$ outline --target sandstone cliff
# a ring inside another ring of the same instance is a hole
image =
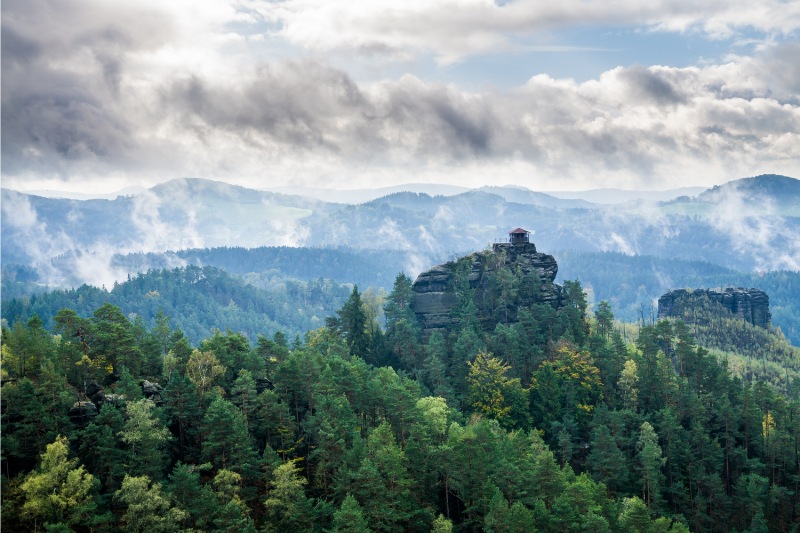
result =
[[[704,297],[711,301],[719,304],[733,315],[737,316],[754,325],[765,328],[770,325],[771,315],[769,309],[769,297],[765,292],[754,288],[720,288],[716,289],[683,289],[673,290],[660,297],[658,301],[658,318],[683,317],[684,310],[691,306],[693,299]]]
[[[529,306],[535,303],[547,303],[557,309],[563,305],[564,292],[562,287],[553,283],[559,268],[553,256],[537,252],[535,244],[526,242],[517,244],[503,243],[494,244],[491,251],[478,252],[464,258],[436,266],[418,276],[412,287],[415,293],[414,310],[423,329],[427,331],[444,328],[453,324],[452,312],[458,299],[453,286],[454,275],[460,261],[467,261],[471,262],[468,276],[470,288],[475,290],[475,301],[481,302],[490,286],[491,277],[496,271],[504,266],[509,267],[519,279],[526,277],[536,280],[538,287],[527,293],[522,291],[516,305],[520,307]]]

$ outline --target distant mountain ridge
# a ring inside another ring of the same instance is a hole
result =
[[[75,286],[85,282],[108,285],[132,273],[115,267],[110,260],[118,254],[176,251],[190,248],[283,246],[302,247],[338,247],[402,251],[406,259],[400,267],[413,275],[442,259],[485,248],[492,243],[505,241],[510,228],[523,227],[533,232],[535,241],[548,250],[607,251],[706,261],[742,270],[800,269],[800,245],[795,237],[800,231],[800,202],[794,202],[799,180],[783,176],[766,175],[734,181],[715,189],[737,191],[723,195],[713,189],[705,192],[722,203],[685,198],[665,203],[630,203],[611,206],[558,198],[515,186],[475,188],[449,196],[397,191],[357,205],[250,189],[209,180],[185,178],[164,183],[136,196],[121,196],[111,200],[73,200],[46,198],[2,189],[2,265],[27,265],[39,271],[41,281],[54,285]],[[739,199],[734,209],[725,209],[731,196]],[[750,200],[749,191],[761,191],[757,203]],[[767,211],[773,204],[782,210]]]
[[[756,196],[767,197],[779,203],[800,203],[800,180],[785,176],[770,174],[766,174],[733,181],[721,185],[717,185],[698,195],[697,199],[703,201],[723,201],[726,194],[736,193]]]
[[[547,193],[537,192],[531,190],[523,187],[511,186],[499,187],[501,186],[484,186],[477,190],[500,196],[509,202],[513,202],[547,207],[562,208],[587,208],[594,207],[593,203],[582,199],[565,199]]]
[[[591,203],[602,204],[620,204],[638,201],[651,201],[656,202],[673,200],[680,197],[694,197],[706,190],[706,187],[685,187],[660,191],[638,190],[629,190],[613,188],[605,188],[582,191],[547,191],[547,194],[563,199],[583,200]]]

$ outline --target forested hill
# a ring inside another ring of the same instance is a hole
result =
[[[800,205],[800,181],[786,176],[770,174],[737,180],[713,187],[697,196],[697,201],[704,202],[723,202],[726,196],[733,194],[742,194],[757,200],[764,199],[796,208]]]
[[[655,302],[661,294],[676,288],[698,288],[736,286],[759,288],[769,294],[772,321],[795,346],[800,346],[800,272],[780,271],[760,273],[743,273],[711,263],[609,252],[582,253],[571,251],[556,251],[554,255],[559,265],[559,280],[579,279],[588,293],[590,306],[604,299],[612,304],[618,317],[623,321],[634,322],[655,316]],[[420,262],[410,251],[272,247],[253,248],[223,247],[208,249],[196,249],[156,254],[131,254],[115,257],[113,265],[126,272],[157,270],[186,263],[198,266],[215,266],[233,274],[241,275],[246,282],[261,289],[278,291],[274,298],[283,299],[281,292],[298,280],[314,284],[320,278],[356,284],[363,290],[372,287],[389,289],[394,276],[400,271],[411,272]],[[30,269],[4,267],[2,293],[5,305],[12,297],[22,300],[34,292],[43,292],[43,288],[34,284],[38,274]],[[189,328],[199,335],[218,324],[201,321],[201,327]],[[58,309],[45,310],[42,306],[40,316],[52,316]],[[4,312],[3,317],[12,320],[19,311]],[[286,331],[295,330],[292,322],[286,322]],[[63,305],[74,306],[67,300],[61,300]],[[210,317],[216,317],[218,313],[206,313]]]
[[[133,273],[150,269],[165,268],[181,264],[218,267],[231,274],[240,275],[276,271],[285,276],[305,280],[324,278],[359,284],[362,288],[367,287],[390,289],[397,273],[402,270],[412,261],[410,252],[394,250],[356,249],[343,247],[331,248],[309,248],[280,246],[248,248],[240,247],[224,247],[182,250],[174,252],[138,254],[129,254],[115,257],[111,265]]]
[[[192,531],[581,531],[616,532],[793,531],[799,519],[796,485],[800,472],[800,394],[795,383],[783,395],[767,384],[742,382],[697,343],[683,321],[641,325],[633,343],[627,343],[614,323],[613,308],[602,302],[591,316],[579,282],[567,282],[563,307],[535,303],[518,311],[515,321],[500,312],[492,329],[481,320],[466,270],[452,284],[457,305],[447,328],[424,337],[413,311],[412,279],[399,274],[384,304],[385,328],[356,288],[324,325],[290,344],[284,335],[259,335],[255,344],[239,333],[216,331],[192,346],[164,315],[150,328],[129,319],[112,304],[101,304],[87,319],[68,309],[59,313],[56,330],[48,330],[37,317],[2,330],[2,528],[13,531]],[[187,268],[159,274],[174,275],[212,295],[227,299],[232,293],[215,294],[212,282],[224,280],[216,269]],[[487,290],[517,294],[524,277],[487,280]],[[195,311],[189,304],[176,309],[175,319]]]
[[[150,270],[115,286],[109,290],[84,285],[76,289],[54,291],[3,301],[2,316],[11,325],[18,321],[24,323],[37,314],[47,329],[52,329],[54,316],[63,308],[73,309],[82,317],[89,317],[95,309],[106,303],[119,307],[126,317],[138,318],[146,328],[152,326],[159,311],[172,319],[173,326],[181,330],[194,344],[206,337],[213,328],[226,329],[243,334],[254,341],[259,334],[273,335],[277,330],[292,337],[323,325],[326,317],[331,315],[346,299],[352,287],[321,278],[314,280],[302,281],[275,274],[264,273],[257,281],[263,288],[258,288],[215,267],[188,266],[183,268]]]
[[[800,272],[787,270],[759,273],[743,273],[711,263],[699,261],[686,261],[639,255],[635,256],[612,252],[600,253],[582,253],[563,251],[554,254],[559,262],[559,279],[579,279],[589,295],[591,305],[603,300],[611,302],[617,316],[625,322],[652,321],[657,310],[656,301],[659,296],[670,290],[680,288],[746,287],[760,289],[768,294],[773,325],[779,327],[788,340],[796,346],[800,346]]]
[[[796,380],[800,380],[800,349],[788,343],[779,331],[770,326],[762,327],[750,323],[740,316],[735,315],[718,301],[711,300],[704,292],[675,303],[669,315],[682,321],[700,345],[708,349],[727,365],[732,374],[748,382],[757,381],[768,383],[780,390],[788,390]]]

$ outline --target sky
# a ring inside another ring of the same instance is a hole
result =
[[[579,190],[606,187],[652,190],[711,185],[768,172],[800,178],[800,2],[793,0],[635,0],[542,2],[537,0],[282,0],[4,0],[2,6],[2,186],[19,190],[55,190],[101,195],[129,187],[147,187],[178,177],[201,177],[262,189],[289,185],[331,188],[385,187],[405,183],[440,183],[464,186],[516,184],[536,190]]]

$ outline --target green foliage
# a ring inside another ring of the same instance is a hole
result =
[[[312,503],[304,494],[304,487],[307,483],[306,479],[300,475],[297,466],[293,460],[279,465],[272,473],[272,479],[265,503],[267,511],[268,529],[278,531],[293,531],[306,530],[312,527],[311,514]]]
[[[782,388],[788,387],[791,381],[800,377],[800,348],[790,345],[780,332],[755,326],[732,314],[720,304],[709,300],[706,295],[686,299],[677,304],[675,312],[683,322],[686,329],[686,336],[690,333],[697,343],[711,350],[720,358],[726,361],[729,369],[733,374],[749,381],[757,379]]]
[[[126,475],[119,490],[114,493],[114,499],[125,508],[125,512],[122,516],[120,522],[125,531],[142,532],[171,532],[180,530],[180,523],[186,518],[187,512],[173,506],[168,496],[162,492],[161,483],[152,483],[146,475],[137,477]]]
[[[469,371],[466,379],[468,403],[472,406],[474,412],[494,419],[507,428],[518,427],[527,428],[527,411],[524,401],[525,395],[521,386],[519,378],[510,378],[506,375],[511,367],[504,364],[498,359],[485,352],[479,352],[473,361],[468,361]]]
[[[666,460],[662,455],[662,450],[658,443],[658,437],[653,428],[648,422],[642,422],[637,447],[638,451],[637,460],[640,470],[640,476],[642,487],[642,498],[648,507],[657,507],[661,501],[661,493],[663,481],[663,475],[661,470]]]
[[[127,419],[122,429],[118,434],[121,441],[127,445],[127,453],[126,468],[127,472],[147,476],[151,479],[161,480],[167,460],[167,445],[172,437],[169,429],[163,426],[153,402],[144,398],[136,401],[128,403],[126,411]]]
[[[203,434],[201,460],[210,462],[217,468],[230,470],[246,476],[252,476],[257,460],[247,428],[247,418],[233,404],[219,396],[215,396],[206,412],[201,428]]]
[[[442,515],[440,515],[433,521],[431,529],[431,533],[453,533],[453,525],[452,521]]]
[[[71,403],[60,394],[48,397],[33,381],[26,377],[14,382],[5,383],[2,387],[2,397],[5,410],[3,414],[3,436],[2,441],[3,457],[17,459],[30,466],[40,454],[44,452],[47,444],[53,442],[59,434],[70,434],[73,427],[66,415]]]
[[[368,533],[371,531],[365,518],[361,506],[352,495],[348,494],[343,501],[340,508],[334,514],[333,520],[334,526],[332,531],[335,533]]]
[[[195,348],[190,356],[186,366],[186,374],[189,380],[195,385],[198,395],[202,398],[208,394],[217,380],[226,373],[226,369],[219,361],[215,354],[209,351],[203,352]]]
[[[120,309],[124,317],[140,316],[148,327],[158,325],[159,316],[171,318],[172,327],[183,332],[196,345],[215,327],[240,332],[254,342],[259,334],[271,335],[280,330],[292,336],[324,325],[324,317],[329,315],[345,301],[350,291],[349,286],[315,277],[306,282],[266,272],[248,277],[251,284],[213,266],[143,270],[128,281],[117,284],[109,291],[84,285],[76,289],[56,290],[37,295],[33,298],[3,299],[2,316],[13,326],[19,321],[25,322],[37,313],[46,328],[51,327],[57,313],[64,308],[74,309],[75,318],[87,319],[97,309],[107,303]],[[69,321],[69,340],[80,345],[92,346],[91,332],[81,327],[78,320]],[[156,341],[156,359],[164,346]],[[239,268],[230,271],[245,274]]]
[[[48,445],[41,457],[41,462],[35,471],[28,475],[20,487],[26,498],[23,507],[23,514],[32,518],[35,523],[42,523],[48,526],[75,526],[85,523],[92,515],[96,509],[95,495],[98,484],[94,477],[81,466],[77,466],[77,459],[68,459],[68,443],[65,437],[58,436],[54,442]]]
[[[125,424],[122,413],[114,405],[106,404],[101,407],[97,417],[84,429],[80,433],[79,455],[87,467],[99,480],[105,492],[112,492],[118,488],[126,471],[126,451],[122,449],[119,437]]]
[[[337,317],[328,319],[328,327],[338,332],[345,340],[351,355],[367,356],[369,352],[370,344],[367,315],[357,286],[354,286],[350,296],[341,309],[337,311]]]
[[[4,366],[2,447],[4,525],[16,530],[79,528],[118,531],[220,530],[521,531],[789,531],[794,524],[795,487],[800,471],[795,451],[800,440],[800,386],[794,383],[780,387],[738,379],[693,337],[693,325],[673,321],[639,325],[635,343],[626,344],[634,329],[619,330],[610,307],[601,306],[589,322],[579,284],[572,283],[567,311],[537,304],[517,311],[516,322],[503,323],[504,309],[496,302],[515,297],[499,284],[491,308],[501,323],[487,327],[466,283],[459,329],[418,337],[406,305],[409,279],[399,276],[385,306],[387,335],[374,333],[376,296],[368,307],[354,289],[349,307],[335,318],[335,328],[317,328],[289,346],[283,334],[261,335],[254,347],[244,334],[215,330],[195,348],[163,319],[150,327],[107,306],[87,320],[67,311],[59,313],[59,338],[34,321],[2,329]],[[75,399],[84,399],[85,380],[104,379],[105,392],[125,392],[127,402],[106,402],[90,423],[76,427],[65,415]],[[175,359],[157,404],[141,398],[140,382],[172,354]],[[71,489],[85,505],[44,504],[45,485],[73,471]],[[60,435],[69,435],[83,467],[73,459],[36,463]],[[339,322],[351,311],[363,320],[366,345],[351,352],[351,335]],[[119,376],[96,363],[116,358]],[[120,346],[117,357],[101,346]],[[389,361],[394,367],[373,365],[368,362]]]

